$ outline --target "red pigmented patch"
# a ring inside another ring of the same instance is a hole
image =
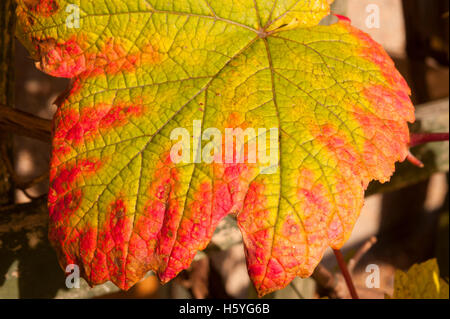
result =
[[[382,182],[387,182],[395,170],[394,161],[404,161],[408,153],[408,147],[410,136],[407,122],[414,122],[415,119],[414,108],[409,98],[403,89],[400,91],[395,91],[383,85],[370,85],[363,91],[363,95],[374,107],[374,111],[375,115],[359,106],[355,106],[353,115],[360,125],[366,138],[363,154],[365,166],[368,168],[369,178],[365,179],[363,185],[365,189],[371,180],[376,179]]]
[[[41,61],[36,66],[44,72],[56,77],[68,78],[72,78],[80,74],[87,69],[86,60],[82,49],[79,44],[79,39],[74,37],[63,43],[57,43],[52,39],[47,39],[41,40],[35,39],[34,42],[36,47],[36,51]]]
[[[121,44],[114,42],[114,39],[109,39],[104,46],[100,48],[98,52],[93,53],[86,49],[89,45],[86,41],[86,35],[73,36],[65,42],[57,43],[53,38],[41,39],[33,39],[38,57],[40,61],[37,66],[44,72],[56,77],[71,78],[81,77],[85,79],[106,74],[113,75],[125,72],[130,73],[135,71],[140,65],[157,64],[162,60],[162,56],[153,45],[149,44],[145,45],[138,53],[131,54]]]
[[[66,221],[77,211],[81,204],[82,199],[82,195],[83,195],[81,190],[77,190],[63,195],[58,199],[56,199],[49,194],[49,211],[51,220],[55,222],[59,222]]]
[[[355,107],[354,116],[363,128],[364,134],[367,138],[364,144],[364,153],[363,151],[364,162],[370,171],[370,180],[365,180],[363,185],[366,188],[372,179],[376,179],[382,182],[387,182],[395,169],[394,162],[390,157],[395,156],[396,161],[404,161],[408,153],[407,145],[404,141],[410,138],[407,123],[388,120],[381,120],[366,112],[362,108]]]
[[[362,182],[365,189],[369,182],[374,179],[384,182],[388,181],[395,169],[394,161],[404,161],[408,153],[409,130],[406,122],[415,122],[414,107],[409,97],[411,91],[404,79],[395,67],[395,64],[380,44],[376,43],[369,35],[347,23],[340,24],[361,42],[358,55],[369,61],[373,62],[379,69],[382,75],[386,80],[387,84],[364,84],[363,95],[372,105],[373,111],[364,110],[361,106],[355,106],[353,114],[363,130],[366,138],[363,154],[365,165],[369,174]]]
[[[57,13],[59,7],[56,1],[57,0],[25,0],[23,1],[28,10],[32,11],[33,13],[41,15],[45,17],[49,17]]]
[[[88,54],[88,63],[89,67],[87,73],[91,76],[96,76],[104,74],[108,74],[112,75],[127,72],[129,73],[135,71],[137,67],[146,64],[155,64],[161,62],[161,55],[153,45],[145,45],[139,53],[130,54],[121,44],[117,43],[111,37],[100,50],[99,53],[92,54]]]
[[[181,186],[179,179],[177,168],[173,167],[169,154],[162,156],[163,159],[158,163],[151,183],[148,187],[147,193],[150,199],[145,203],[142,215],[136,217],[135,226],[129,242],[128,266],[136,270],[131,277],[137,280],[150,269],[157,271],[167,264],[168,257],[176,239],[176,234],[182,213],[182,203],[177,195]],[[126,289],[132,286],[135,281],[131,280],[126,284]]]
[[[111,235],[117,248],[118,245],[119,247],[124,245],[128,239],[127,233],[131,232],[131,226],[126,215],[127,211],[127,208],[123,199],[118,199],[110,205],[110,209],[109,218],[106,224],[106,227]]]
[[[132,104],[132,105],[125,103],[119,103],[112,107],[100,120],[98,126],[105,129],[112,128],[119,126],[122,126],[126,124],[129,118],[133,117],[137,117],[141,116],[144,112],[143,111],[143,106],[138,104]]]
[[[133,227],[133,217],[127,216],[128,205],[124,199],[120,196],[109,205],[106,214],[106,220],[99,225],[99,238],[97,250],[101,252],[98,257],[94,259],[90,270],[94,274],[102,274],[101,270],[106,268],[111,277],[123,288],[126,284],[126,255],[134,252],[129,252],[129,243]],[[100,276],[99,278],[93,278],[95,283],[102,283],[104,279]]]
[[[302,204],[303,208],[303,213],[307,220],[304,225],[307,232],[312,232],[316,230],[316,228],[320,228],[320,225],[324,218],[324,213],[333,211],[332,203],[330,203],[330,200],[327,195],[327,191],[322,183],[316,180],[314,172],[304,168],[300,171],[299,179],[297,184],[299,188],[297,192],[298,198]]]
[[[345,28],[362,43],[358,55],[374,63],[378,66],[384,77],[388,82],[388,83],[395,94],[400,96],[404,103],[403,112],[409,112],[410,116],[406,119],[413,122],[415,117],[411,117],[411,113],[414,114],[414,108],[409,98],[411,90],[405,80],[396,68],[393,61],[380,44],[375,41],[366,33],[346,23],[340,24]]]
[[[50,176],[51,183],[49,193],[48,201],[49,205],[50,217],[54,223],[59,223],[68,220],[71,216],[80,206],[82,198],[82,190],[74,186],[79,178],[85,178],[91,174],[95,173],[99,169],[101,165],[99,161],[89,160],[86,159],[75,165],[69,167],[57,168],[52,170]]]
[[[57,118],[61,118],[56,124],[53,144],[56,156],[62,156],[68,153],[72,150],[71,146],[76,146],[101,136],[102,130],[111,130],[125,125],[129,122],[131,118],[136,118],[142,115],[144,111],[144,107],[140,104],[134,103],[125,103],[119,102],[112,106],[104,104],[99,104],[92,107],[84,107],[80,113],[75,110],[69,110],[65,111],[59,110]]]
[[[245,209],[238,217],[238,223],[242,233],[246,251],[248,272],[251,278],[260,293],[268,293],[275,282],[278,285],[284,285],[298,275],[299,266],[306,263],[304,259],[307,242],[302,227],[301,221],[295,220],[296,216],[295,212],[283,212],[279,211],[278,214],[284,215],[287,213],[286,218],[278,216],[280,225],[274,218],[274,212],[268,209],[267,199],[264,193],[265,188],[264,184],[257,182],[253,182],[248,190],[245,202]],[[276,232],[275,227],[281,227]]]
[[[353,175],[358,176],[362,175],[366,180],[369,173],[365,171],[364,163],[361,163],[361,157],[358,152],[351,137],[347,137],[344,132],[337,129],[332,124],[327,124],[316,130],[317,134],[315,137],[316,140],[326,146],[329,151],[337,158],[342,172],[349,170]]]
[[[97,241],[96,240],[97,230],[91,227],[86,227],[86,230],[81,233],[79,237],[79,240],[81,252],[82,259],[84,257],[82,256],[92,255],[94,252],[96,248]]]
[[[195,255],[195,251],[204,249],[210,240],[214,230],[222,219],[229,214],[238,214],[242,212],[250,181],[254,179],[259,169],[256,164],[237,163],[237,154],[233,151],[233,163],[225,164],[213,164],[212,169],[213,173],[212,180],[202,182],[188,197],[193,199],[186,202],[188,206],[184,208],[185,214],[180,222],[176,221],[174,225],[162,225],[161,236],[167,239],[159,243],[157,254],[163,257],[158,268],[160,279],[165,282],[169,281],[190,264]],[[240,114],[236,112],[228,116],[225,127],[234,127],[238,122],[245,131],[246,123],[242,123]],[[244,155],[244,162],[248,161],[247,148]],[[222,155],[226,156],[224,139]],[[236,149],[236,141],[234,140],[232,149]],[[223,156],[222,161],[226,160]]]
[[[255,254],[252,259],[248,259],[248,265],[253,259],[258,264],[266,258],[263,250],[254,249],[260,244],[264,246],[268,239],[272,238],[273,230],[269,228],[270,224],[270,211],[266,208],[267,198],[263,195],[265,187],[262,183],[253,182],[249,187],[247,194],[245,198],[244,207],[245,208],[238,216],[238,223],[242,230],[243,237],[247,248],[248,253]],[[259,265],[254,272],[259,273]],[[249,267],[249,271],[253,268]]]

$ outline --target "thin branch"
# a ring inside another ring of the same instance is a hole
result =
[[[40,140],[45,142],[50,143],[52,135],[51,133],[52,129],[52,125],[50,120],[43,119],[35,116],[31,114],[27,113],[2,105],[0,105],[0,131],[4,131],[13,133],[22,136],[24,136]]]
[[[324,291],[326,295],[332,298],[337,298],[339,294],[339,293],[337,289],[338,283],[335,276],[326,268],[321,264],[319,264],[316,268],[312,275],[312,277],[316,282],[319,288]]]
[[[31,202],[19,204],[15,204],[4,206],[0,206],[0,216],[2,217],[7,216],[9,215],[5,213],[8,213],[13,214],[17,213],[30,211],[42,205],[46,205],[47,201],[47,197],[45,196],[40,196],[35,200]]]
[[[48,193],[45,193],[37,196],[31,195],[27,189],[21,189],[19,190],[23,192],[23,193],[29,200],[34,201],[40,199],[42,197],[46,198],[48,197]]]
[[[48,213],[46,209],[46,197],[41,197],[31,202],[24,204],[18,204],[6,206],[0,206],[0,236],[4,234],[9,234],[13,232],[19,232],[26,229],[34,229],[37,227],[46,227],[48,223]]]
[[[47,171],[41,175],[34,178],[28,181],[24,182],[20,181],[19,177],[15,182],[17,184],[15,185],[18,189],[22,190],[26,190],[38,184],[47,180],[48,180],[49,176],[49,172]]]
[[[357,252],[354,256],[354,257],[349,260],[348,265],[348,269],[351,274],[353,273],[356,266],[362,258],[373,246],[377,242],[377,238],[373,235],[369,240],[365,242],[365,243]]]
[[[448,141],[449,139],[449,133],[419,133],[415,134],[411,134],[410,148],[411,147],[413,147],[428,143],[435,142]]]
[[[349,272],[343,255],[341,251],[339,250],[333,250],[337,260],[338,264],[343,275],[348,288],[350,293],[352,297],[352,299],[359,299],[359,297],[356,290],[351,276]]]
[[[294,293],[298,296],[299,299],[305,299],[305,298],[300,291],[295,285],[292,281],[289,286],[293,289]]]

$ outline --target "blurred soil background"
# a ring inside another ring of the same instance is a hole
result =
[[[407,163],[399,164],[399,171],[392,185],[373,185],[351,239],[342,250],[348,260],[357,256],[357,263],[352,266],[355,283],[361,298],[383,298],[385,293],[392,293],[395,269],[407,269],[413,264],[437,256],[443,277],[448,277],[448,142],[430,147],[414,149],[413,153],[426,162],[428,168],[420,170]],[[225,219],[206,253],[200,253],[191,267],[170,284],[162,287],[152,274],[128,292],[120,292],[110,283],[91,290],[84,281],[81,289],[66,290],[64,273],[57,263],[55,253],[48,243],[44,205],[29,205],[15,211],[15,217],[5,217],[0,210],[0,298],[193,298],[242,298],[255,297],[247,274],[244,252],[239,232],[231,219]],[[412,129],[425,131],[448,131],[449,70],[448,65],[448,0],[337,0],[333,11],[348,16],[356,26],[368,33],[385,47],[412,88],[414,101],[422,118]],[[17,41],[15,59],[15,108],[50,120],[56,109],[52,102],[68,86],[68,80],[52,78],[38,71],[24,48]],[[15,190],[15,203],[25,204],[47,192],[48,182],[46,177],[51,149],[49,144],[25,137],[14,136],[10,149],[18,179],[26,181],[41,177],[43,181],[25,191]],[[272,294],[268,298],[317,298],[321,289],[314,279],[297,279],[283,291]],[[341,278],[331,249],[326,255],[322,263],[334,276],[340,297],[349,297]],[[368,289],[366,266],[374,263],[380,268],[381,286],[377,289]],[[380,28],[368,28],[366,22],[371,12],[367,12],[368,5],[378,5],[380,17]],[[371,241],[375,235],[377,242]]]

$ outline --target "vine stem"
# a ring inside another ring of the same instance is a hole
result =
[[[43,119],[28,113],[20,111],[11,107],[4,106],[0,102],[0,132],[3,131],[13,133],[21,136],[25,136],[45,142],[50,143],[52,138],[52,122],[49,120]]]
[[[411,134],[410,148],[411,147],[413,147],[432,142],[448,141],[449,139],[449,133],[419,133],[417,134]]]
[[[342,273],[348,288],[351,295],[352,299],[360,299],[358,295],[355,287],[350,273],[348,269],[343,255],[341,251],[333,249],[335,255],[337,260],[337,262]]]

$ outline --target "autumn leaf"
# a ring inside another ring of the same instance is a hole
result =
[[[422,263],[413,265],[406,273],[400,270],[397,270],[395,275],[394,290],[394,295],[391,297],[386,295],[386,299],[449,299],[449,288],[448,283],[441,278],[440,277],[439,267],[436,259],[432,259]]]
[[[229,214],[235,215],[243,236],[249,273],[260,296],[284,287],[296,276],[309,277],[329,246],[339,249],[349,237],[363,205],[364,191],[372,179],[387,182],[395,169],[394,163],[407,157],[409,138],[407,122],[414,122],[414,110],[409,97],[409,88],[382,47],[344,18],[329,27],[318,24],[329,12],[329,0],[189,0],[169,1],[147,0],[76,1],[54,0],[18,0],[18,36],[36,60],[39,68],[50,75],[72,79],[70,90],[61,98],[55,119],[49,200],[50,220],[50,239],[58,251],[61,265],[79,264],[86,280],[94,285],[110,280],[123,289],[129,289],[151,269],[165,283],[190,265],[197,251],[206,248],[219,221]],[[260,174],[264,164],[260,155],[256,163],[174,163],[169,155],[176,142],[170,138],[174,128],[185,128],[194,136],[194,121],[202,121],[202,128],[216,128],[223,132],[228,128],[276,128],[278,132],[270,149],[279,155],[273,174]],[[80,29],[69,23],[76,17],[79,7]]]

